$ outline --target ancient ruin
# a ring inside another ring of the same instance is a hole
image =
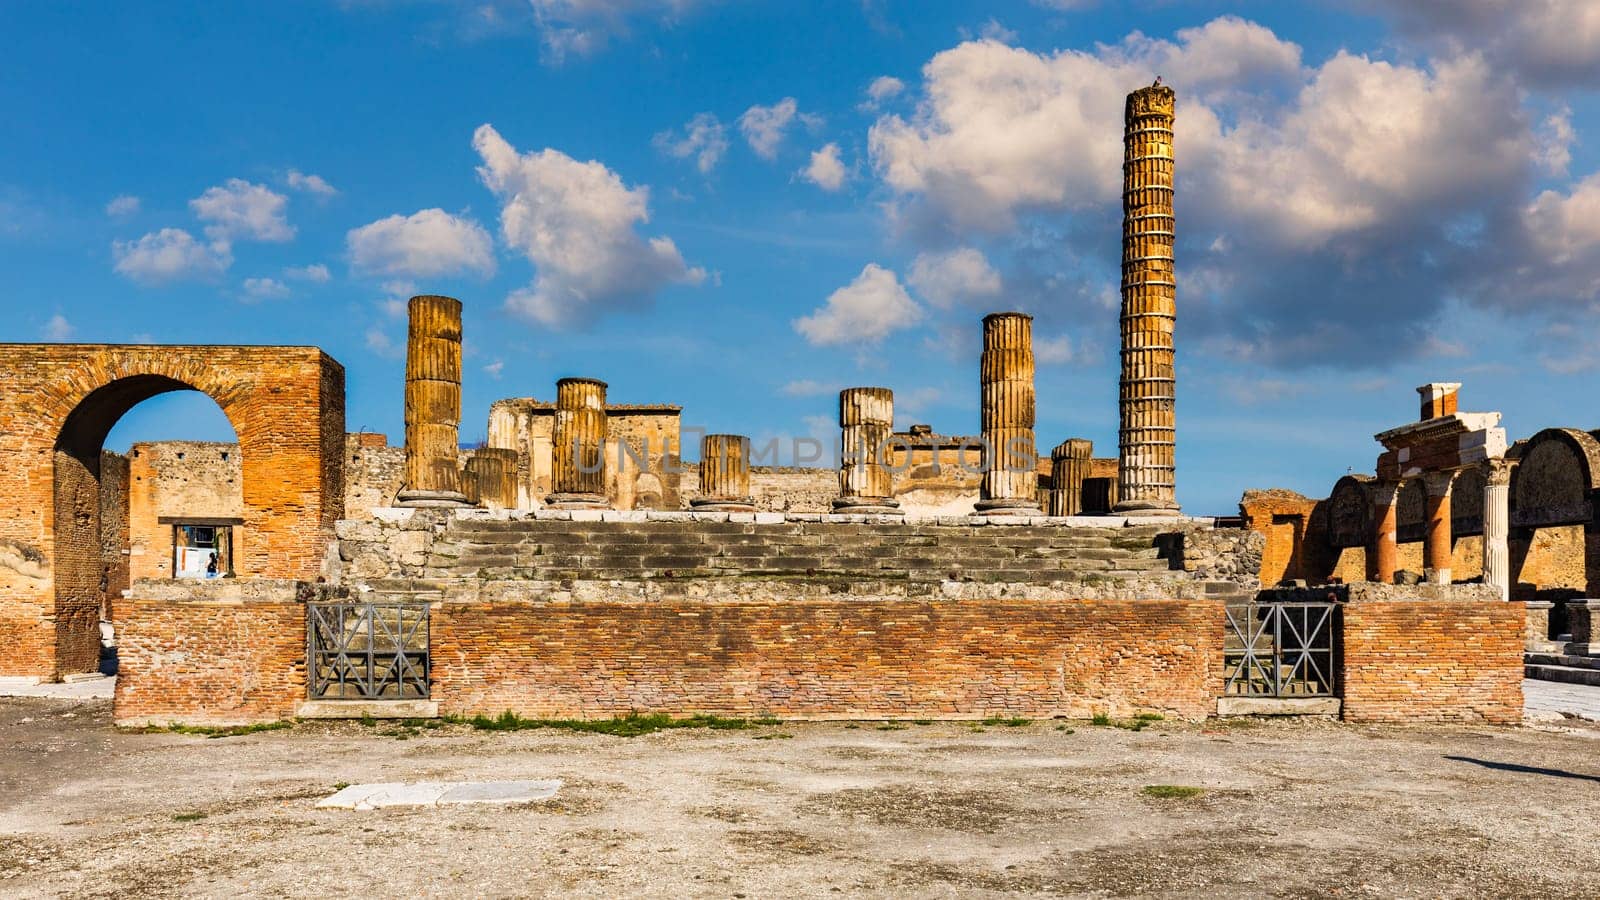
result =
[[[115,637],[117,721],[247,723],[294,717],[483,715],[589,718],[644,712],[809,718],[943,718],[1335,712],[1350,720],[1516,722],[1521,715],[1522,652],[1541,593],[1523,590],[1543,528],[1579,528],[1589,586],[1600,570],[1595,513],[1600,447],[1592,433],[1554,430],[1507,448],[1495,414],[1457,413],[1455,385],[1428,385],[1422,420],[1384,433],[1376,477],[1349,476],[1321,503],[1280,492],[1246,494],[1239,519],[1178,516],[1175,489],[1172,89],[1138,90],[1127,99],[1119,458],[1095,459],[1090,441],[1054,434],[1038,456],[1032,317],[1013,311],[983,317],[977,434],[942,434],[922,423],[896,433],[891,386],[849,387],[838,394],[839,447],[816,464],[786,466],[744,434],[706,434],[685,461],[681,407],[654,403],[609,404],[605,381],[563,377],[551,402],[518,396],[492,404],[485,447],[461,446],[462,303],[445,296],[412,297],[404,381],[405,445],[344,431],[342,369],[314,348],[5,346],[0,491],[12,512],[0,517],[0,672],[55,680],[99,667],[102,619]],[[126,457],[101,451],[108,428],[133,405],[159,392],[188,389],[212,395],[238,431],[239,444],[137,444]],[[1567,601],[1546,628],[1590,648],[1591,607]],[[1462,538],[1479,533],[1482,563],[1462,558]]]

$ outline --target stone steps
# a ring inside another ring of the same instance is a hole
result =
[[[1576,666],[1526,664],[1524,670],[1525,678],[1547,681],[1592,686],[1600,686],[1600,669]]]
[[[1529,665],[1559,666],[1600,670],[1600,656],[1588,656],[1554,653],[1524,653],[1525,663]]]

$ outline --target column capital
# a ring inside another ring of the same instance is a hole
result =
[[[1371,483],[1369,488],[1374,506],[1383,507],[1393,506],[1396,502],[1401,485],[1400,481],[1379,480]]]
[[[1429,497],[1443,497],[1449,494],[1455,475],[1455,471],[1449,470],[1447,471],[1430,471],[1422,473],[1421,477]]]
[[[1508,486],[1514,469],[1516,465],[1516,461],[1501,457],[1486,459],[1483,464],[1483,471],[1486,484],[1490,486]]]

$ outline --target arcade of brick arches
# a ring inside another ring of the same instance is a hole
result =
[[[1119,447],[1103,458],[1082,437],[1037,435],[1031,317],[999,311],[981,321],[980,413],[975,434],[944,433],[921,423],[897,432],[891,386],[857,386],[839,392],[837,456],[817,466],[776,466],[745,434],[702,434],[686,453],[679,406],[615,400],[598,377],[561,379],[551,401],[511,397],[490,407],[487,446],[461,449],[462,304],[433,294],[410,300],[402,446],[374,434],[345,434],[342,367],[314,348],[0,345],[0,676],[59,680],[116,664],[115,718],[122,723],[250,723],[295,717],[489,715],[597,718],[636,712],[813,718],[942,718],[1335,714],[1352,721],[1520,722],[1525,653],[1544,654],[1539,669],[1585,671],[1596,573],[1600,442],[1593,433],[1554,428],[1508,446],[1495,414],[1458,413],[1455,384],[1425,386],[1421,419],[1383,433],[1375,475],[1345,477],[1321,502],[1278,491],[1247,491],[1238,517],[1186,517],[1177,506],[1174,91],[1161,86],[1134,91],[1126,105]],[[146,398],[175,389],[204,391],[234,424],[238,445],[154,443],[111,454],[101,446],[118,417]],[[197,577],[186,556],[197,533],[213,541],[211,577]]]

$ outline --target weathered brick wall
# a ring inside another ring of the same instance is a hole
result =
[[[134,598],[118,601],[118,638],[119,674],[115,691],[115,718],[118,724],[242,724],[290,718],[306,693],[304,605],[292,600],[150,600]]]
[[[130,499],[126,521],[131,579],[171,578],[174,536],[172,522],[162,523],[161,518],[243,519],[242,458],[237,444],[187,441],[138,442],[129,449]],[[250,542],[246,527],[239,525],[234,527],[233,544],[236,552]],[[111,529],[110,523],[102,523],[103,531]]]
[[[102,616],[109,619],[114,615],[116,602],[130,585],[130,560],[128,549],[129,458],[120,454],[107,451],[101,455],[100,484],[101,560],[103,573]]]
[[[0,675],[50,675],[93,670],[98,664],[99,591],[102,572],[99,465],[104,436],[124,413],[147,398],[171,390],[199,389],[217,402],[242,437],[244,516],[250,539],[236,550],[240,575],[313,576],[319,571],[333,526],[342,514],[343,369],[316,348],[256,347],[182,347],[12,344],[0,346],[0,506],[16,513],[0,518],[0,647]]]
[[[1585,530],[1583,525],[1575,525],[1535,529],[1514,534],[1511,541],[1511,556],[1514,584],[1524,588],[1517,594],[1531,596],[1543,591],[1585,591],[1588,581],[1585,562]]]
[[[1525,611],[1520,603],[1461,600],[1406,600],[1379,602],[1353,602],[1344,607],[1343,717],[1348,721],[1409,723],[1434,721],[1515,724],[1521,722]]]
[[[805,718],[969,718],[996,715],[1087,717],[1100,711],[1120,716],[1147,710],[1195,720],[1214,713],[1224,624],[1222,604],[1212,601],[980,601],[938,602],[818,598],[779,604],[668,602],[543,604],[436,603],[432,621],[434,696],[446,713],[601,718],[635,711]]]

